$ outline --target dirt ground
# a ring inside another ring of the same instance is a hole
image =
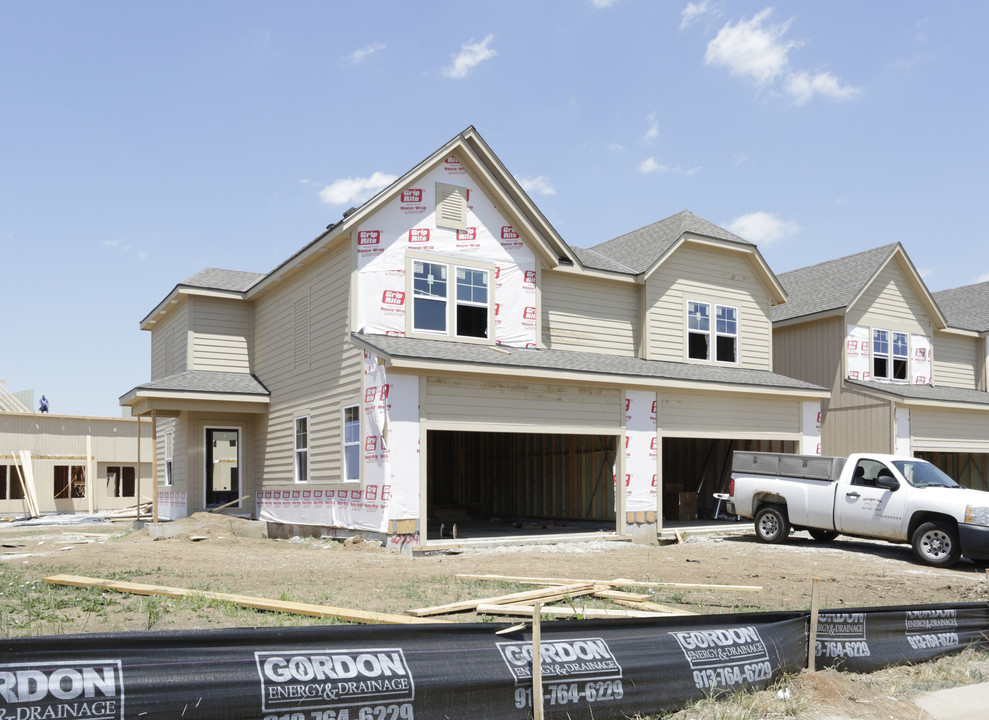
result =
[[[395,613],[415,608],[527,589],[517,584],[457,580],[459,573],[602,579],[626,578],[643,581],[760,586],[760,591],[659,588],[652,590],[656,602],[699,613],[808,609],[814,578],[818,579],[822,608],[989,601],[986,572],[965,561],[948,570],[917,565],[908,546],[841,538],[825,546],[798,532],[784,546],[757,543],[750,525],[736,525],[731,535],[687,537],[681,545],[641,546],[607,541],[489,548],[415,558],[398,555],[370,542],[352,543],[313,539],[269,540],[240,537],[233,526],[246,521],[201,513],[181,521],[175,538],[153,540],[146,529],[132,530],[128,524],[16,526],[0,522],[0,576],[6,576],[7,607],[0,612],[0,635],[31,635],[85,632],[218,627],[327,622],[269,613],[228,611],[216,605],[175,601],[153,605],[144,597],[98,592],[99,602],[73,602],[79,589],[43,587],[39,580],[47,575],[64,573]],[[799,678],[793,694],[817,700],[793,716],[790,709],[763,709],[750,717],[823,717],[821,707],[852,717],[926,717],[906,699],[888,699],[888,684],[874,692],[864,687],[880,674],[874,674],[850,689],[854,676],[830,672]],[[984,681],[989,675],[989,655],[982,651],[960,661],[964,667],[942,672],[942,683]],[[25,618],[18,614],[19,598],[51,591],[58,609]],[[705,714],[700,706],[681,718],[746,717],[751,715]],[[887,670],[901,683],[914,668]],[[885,706],[894,701],[908,703],[910,713]],[[460,614],[455,620],[476,621],[474,614]],[[594,607],[609,607],[607,601],[594,600]]]

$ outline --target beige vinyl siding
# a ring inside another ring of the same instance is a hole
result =
[[[846,455],[859,452],[893,453],[892,405],[889,401],[849,389],[840,383],[833,393],[830,403],[826,403],[822,429],[822,455]]]
[[[847,322],[856,325],[921,334],[930,337],[933,331],[931,323],[913,288],[909,282],[898,259],[895,258],[881,270],[859,298],[847,312]]]
[[[188,313],[188,302],[180,299],[177,305],[168,307],[174,308],[164,315],[152,331],[152,354],[151,381],[186,371],[188,366],[187,358],[189,322]]]
[[[178,477],[176,469],[179,460],[178,445],[178,425],[177,418],[166,418],[158,417],[157,422],[157,427],[155,451],[155,460],[158,470],[158,481],[160,489],[180,490],[185,488],[178,488]],[[166,436],[167,432],[172,432],[173,444],[172,466],[173,470],[173,485],[170,489],[165,485],[166,479],[165,461],[166,457]]]
[[[800,401],[790,398],[750,395],[735,395],[727,393],[710,393],[660,389],[658,393],[658,415],[657,422],[660,434],[667,436],[696,437],[741,437],[754,439],[773,438],[798,439],[801,431],[801,410]]]
[[[622,392],[616,388],[595,388],[537,382],[524,382],[511,379],[497,380],[463,377],[427,376],[421,392],[421,417],[425,422],[445,424],[447,428],[481,431],[494,430],[561,434],[572,432],[610,434],[621,432],[623,420]]]
[[[978,351],[982,341],[975,338],[954,336],[941,333],[937,333],[934,338],[933,357],[933,381],[935,385],[948,386],[974,389],[978,388]]]
[[[554,349],[595,352],[634,357],[638,346],[639,286],[626,283],[616,283],[574,275],[544,271],[541,276],[541,292],[543,319],[543,341],[546,346]]]
[[[989,453],[989,412],[914,407],[910,409],[911,433],[911,448],[915,451],[922,450]]]
[[[654,273],[646,282],[646,297],[649,359],[678,362],[700,362],[687,359],[686,342],[686,301],[691,300],[731,306],[738,308],[738,367],[770,370],[772,361],[772,328],[770,318],[771,299],[748,255],[688,243],[680,246]],[[712,327],[714,322],[714,310],[712,306]]]
[[[243,301],[214,298],[194,298],[190,303],[191,326],[193,331],[192,370],[239,372],[250,372],[249,348],[251,340],[252,316],[251,306]]]
[[[361,402],[362,354],[349,340],[349,305],[352,262],[349,245],[341,244],[299,275],[257,300],[255,310],[255,372],[272,393],[268,415],[259,420],[257,457],[264,462],[257,469],[266,484],[293,484],[293,419],[300,415],[310,415],[310,483],[340,482],[342,475],[342,407]],[[296,368],[296,302],[301,297],[309,297],[308,366]]]
[[[91,494],[94,509],[101,510],[127,507],[134,505],[134,498],[119,498],[112,496],[113,486],[108,486],[105,470],[106,465],[127,465],[137,468],[137,419],[68,416],[3,413],[0,418],[0,465],[13,466],[13,454],[23,449],[31,452],[33,473],[37,492],[39,510],[44,513],[61,512],[89,512],[90,497],[53,499],[55,466],[81,466],[85,468],[87,495]],[[141,428],[141,492],[144,497],[151,499],[152,455],[151,422],[145,418]],[[0,514],[21,514],[25,511],[24,500],[0,500]]]
[[[773,332],[773,371],[788,376],[828,388],[832,388],[841,376],[842,358],[845,336],[844,320],[838,316],[801,324],[775,328]]]

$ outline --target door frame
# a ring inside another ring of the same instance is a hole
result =
[[[237,457],[238,481],[237,498],[242,495],[244,474],[243,457],[243,427],[238,425],[231,424],[227,425],[203,425],[203,432],[203,508],[212,507],[207,503],[208,487],[208,439],[210,431],[228,431],[232,430],[237,432]],[[228,507],[241,508],[240,500]]]

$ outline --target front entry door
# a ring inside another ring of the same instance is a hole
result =
[[[238,429],[220,429],[208,428],[206,432],[205,445],[205,472],[206,494],[205,503],[207,507],[214,507],[235,501],[240,497],[240,446]]]

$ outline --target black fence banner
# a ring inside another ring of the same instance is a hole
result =
[[[949,604],[906,607],[864,608],[820,611],[815,652],[817,668],[832,667],[858,672],[869,672],[896,664],[925,661],[946,653],[957,652],[974,644],[989,644],[989,604],[974,603],[970,604]]]
[[[424,720],[436,718],[507,719],[532,717],[532,637],[528,629],[498,635],[504,623],[397,626],[334,626],[97,634],[0,639],[0,720],[104,720],[182,718],[189,720]],[[541,657],[545,717],[555,720],[620,718],[678,708],[690,700],[743,689],[766,688],[782,673],[795,673],[806,667],[809,619],[805,612],[668,617],[654,619],[542,622]],[[925,659],[985,640],[989,625],[986,604],[824,611],[829,628],[819,635],[818,657],[851,670],[864,656],[870,669],[892,663]]]

